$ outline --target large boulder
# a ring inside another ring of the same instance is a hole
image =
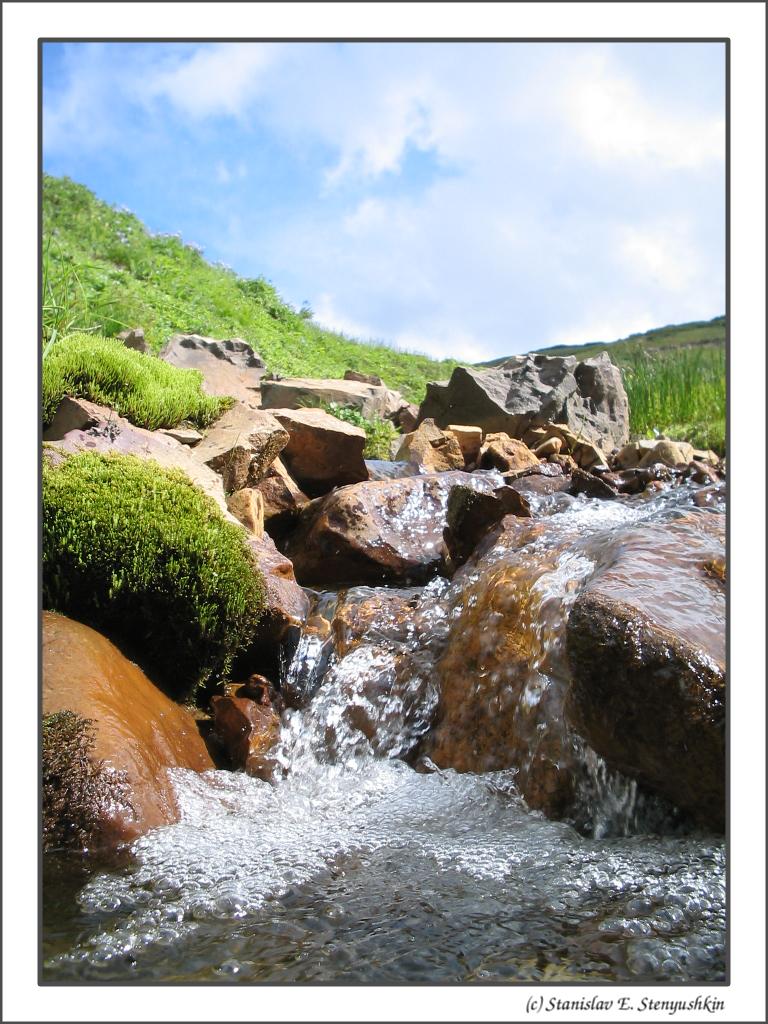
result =
[[[453,585],[460,595],[449,619],[449,633],[435,670],[440,694],[435,725],[425,739],[420,752],[440,768],[472,773],[514,769],[516,787],[530,806],[554,818],[572,817],[575,813],[581,769],[561,713],[567,687],[567,670],[558,657],[558,637],[564,627],[564,616],[558,604],[548,601],[547,587],[538,587],[539,580],[556,569],[563,546],[543,547],[539,541],[552,529],[550,522],[508,516],[479,543],[469,561],[454,576]],[[564,545],[574,538],[563,538]]]
[[[432,420],[424,420],[414,432],[407,434],[403,437],[396,454],[396,461],[404,461],[420,467],[427,472],[439,472],[464,469],[465,458],[458,440],[452,433],[444,431],[437,427]]]
[[[84,809],[96,817],[94,841],[107,843],[128,841],[150,829],[178,821],[179,810],[167,769],[180,768],[203,771],[214,767],[192,715],[160,692],[143,672],[102,635],[87,626],[57,614],[44,611],[42,623],[42,710],[45,717],[64,710],[93,722],[95,742],[91,757],[118,775],[122,774],[125,786],[124,796],[113,801],[105,800],[98,807]]]
[[[197,369],[202,373],[204,390],[211,395],[230,396],[252,407],[258,407],[260,382],[265,370],[265,363],[245,341],[236,338],[219,340],[195,334],[176,334],[171,337],[159,354],[160,358],[176,367]]]
[[[334,487],[368,480],[368,474],[363,455],[367,437],[364,431],[317,408],[305,408],[295,409],[275,408],[272,413],[290,436],[281,456],[292,476],[307,495],[315,497],[326,493]]]
[[[380,384],[374,384],[356,379],[332,379],[284,378],[279,380],[264,380],[261,385],[261,403],[263,408],[274,409],[296,409],[322,403],[334,403],[355,408],[367,419],[396,417],[400,410],[406,408],[408,404],[399,392],[393,391]]]
[[[439,427],[448,427],[451,423],[481,426],[484,432],[503,432],[520,439],[531,428],[552,422],[565,425],[577,436],[609,450],[626,442],[629,436],[629,410],[620,372],[611,362],[606,352],[597,356],[580,362],[573,356],[526,355],[512,357],[500,366],[488,369],[457,367],[447,383],[428,383],[426,397],[420,408],[419,419],[433,418]]]
[[[362,584],[404,580],[415,584],[426,581],[444,565],[446,551],[443,538],[449,492],[459,482],[481,490],[491,490],[501,482],[498,478],[453,472],[367,482],[341,488],[311,503],[302,511],[297,529],[285,539],[283,550],[293,561],[297,577],[304,584]]]
[[[663,525],[657,524],[629,531],[576,601],[568,619],[567,648],[573,678],[566,710],[574,726],[609,764],[636,779],[692,815],[702,825],[722,830],[725,818],[725,652],[724,515],[702,511]]]
[[[262,479],[271,464],[289,442],[289,434],[272,415],[259,409],[253,409],[238,402],[218,419],[193,450],[193,458],[221,475],[225,491],[229,493],[245,487],[253,487]]]
[[[85,400],[66,397],[61,402],[53,420],[43,436],[46,456],[56,462],[57,452],[68,453],[87,451],[133,455],[142,459],[155,461],[164,468],[182,470],[194,484],[215,501],[225,516],[229,517],[221,476],[197,457],[196,451],[162,431],[150,431],[136,426],[110,409]]]

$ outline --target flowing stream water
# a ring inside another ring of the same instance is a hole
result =
[[[457,616],[476,600],[491,565],[512,581],[527,558],[519,585],[525,589],[531,656],[521,704],[533,713],[531,738],[566,732],[557,697],[563,684],[564,625],[569,606],[617,536],[690,509],[690,491],[683,488],[651,499],[601,503],[559,495],[532,500],[551,528],[523,554],[500,546],[488,553],[484,575],[469,570],[418,589],[356,588],[343,595],[317,594],[315,614],[331,619],[337,606],[379,602],[379,611],[341,653],[322,635],[305,633],[282,683],[302,708],[285,712],[272,782],[224,771],[173,773],[182,813],[180,823],[150,832],[109,863],[47,854],[44,913],[44,979],[51,981],[171,981],[421,983],[547,981],[722,982],[725,970],[725,852],[723,838],[682,830],[670,808],[639,793],[635,784],[611,771],[577,736],[566,736],[579,766],[581,805],[570,821],[553,821],[525,806],[516,784],[530,765],[475,774],[438,769],[420,750],[441,698],[435,668]],[[408,614],[391,613],[393,597]]]

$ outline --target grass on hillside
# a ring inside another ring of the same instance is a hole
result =
[[[202,391],[201,371],[177,368],[159,359],[127,348],[117,339],[107,339],[98,335],[78,332],[49,343],[44,353],[42,377],[43,421],[46,426],[51,422],[61,399],[66,395],[83,398],[108,406],[137,425],[149,429],[170,428],[186,420],[203,428],[213,422],[231,403],[231,399],[209,396]]]
[[[384,344],[364,344],[320,327],[311,318],[311,311],[291,309],[267,280],[242,278],[228,268],[206,262],[197,247],[185,245],[179,236],[152,235],[132,213],[118,210],[97,199],[87,188],[70,180],[46,175],[43,182],[44,344],[72,330],[98,330],[109,337],[126,328],[141,326],[152,349],[157,352],[174,332],[190,332],[222,338],[241,337],[263,356],[270,370],[288,376],[342,377],[346,369],[380,374],[388,386],[399,389],[410,401],[421,401],[427,380],[447,379],[456,363],[452,360],[437,361],[426,356],[399,351]]]
[[[70,616],[124,642],[138,652],[149,678],[173,697],[189,698],[199,686],[227,674],[235,655],[251,641],[264,605],[263,579],[250,554],[243,530],[225,520],[214,502],[195,487],[182,471],[165,469],[133,456],[88,452],[68,456],[55,468],[43,461],[43,607]]]
[[[696,447],[713,450],[721,454],[725,452],[726,396],[725,349],[721,345],[697,348],[680,348],[666,351],[640,352],[628,358],[622,368],[622,372],[630,406],[631,429],[634,435],[647,436],[662,433],[676,439],[689,441]]]

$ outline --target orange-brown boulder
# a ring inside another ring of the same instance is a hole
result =
[[[97,842],[109,843],[129,841],[150,829],[178,821],[179,810],[167,769],[182,768],[204,771],[214,766],[191,714],[161,693],[143,672],[102,635],[83,624],[51,612],[43,612],[43,716],[66,710],[94,722],[95,744],[91,755],[119,773],[124,773],[129,805],[120,802],[104,810],[98,825]]]
[[[289,434],[289,440],[281,456],[292,476],[307,495],[314,497],[325,494],[333,488],[366,480],[368,475],[363,456],[366,440],[364,431],[317,408],[279,409],[269,410]]]
[[[427,419],[422,422],[415,431],[404,436],[397,451],[396,460],[410,462],[421,467],[428,472],[441,472],[464,469],[465,458],[458,440],[452,433],[443,431],[435,425],[433,420]]]
[[[515,472],[539,465],[539,460],[525,443],[504,433],[491,433],[486,436],[479,455],[480,464],[483,468],[496,469],[504,473]]]

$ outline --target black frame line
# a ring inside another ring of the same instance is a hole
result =
[[[156,44],[167,43],[332,43],[501,44],[667,43],[686,44],[719,43],[725,47],[725,284],[726,412],[726,466],[730,461],[731,439],[731,230],[731,37],[690,36],[606,37],[593,36],[583,37],[341,37],[337,36],[295,37],[278,36],[270,37],[142,37],[121,37],[39,37],[37,41],[37,132],[38,300],[37,323],[39,340],[42,330],[42,209],[43,185],[43,58],[45,45],[55,43]],[[731,576],[728,570],[726,577],[726,813],[725,837],[726,857],[726,961],[725,980],[714,982],[648,982],[644,981],[532,982],[488,981],[481,984],[466,982],[351,982],[341,979],[329,982],[240,982],[234,987],[291,989],[334,988],[366,989],[372,987],[399,988],[434,988],[507,989],[513,992],[528,989],[553,989],[583,987],[585,994],[592,989],[631,988],[665,989],[671,988],[721,989],[731,986],[731,727],[730,704],[731,680]],[[52,981],[43,978],[43,858],[42,831],[40,827],[38,840],[38,986],[49,988],[200,988],[226,989],[233,986],[224,981],[178,982],[115,980],[93,981]],[[42,464],[38,468],[38,613],[37,633],[38,653],[38,804],[40,822],[42,809],[42,557]],[[726,565],[731,566],[730,474],[726,478]],[[37,396],[39,409],[42,395],[42,350],[38,344]],[[38,416],[38,451],[42,443],[42,424]]]

